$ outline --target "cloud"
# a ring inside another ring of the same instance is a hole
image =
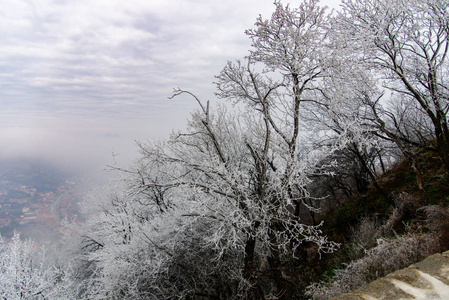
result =
[[[111,139],[121,144],[125,135],[131,140],[145,136],[149,138],[158,137],[184,125],[189,113],[196,104],[186,99],[166,100],[174,87],[182,87],[195,93],[203,99],[213,98],[214,88],[212,82],[227,60],[242,58],[249,49],[250,41],[244,34],[245,29],[252,27],[259,13],[269,18],[274,7],[272,0],[230,0],[224,2],[220,0],[130,0],[3,0],[0,13],[0,97],[2,104],[0,111],[0,136],[3,149],[28,148],[27,141],[35,141],[34,145],[39,145],[39,152],[49,153],[61,143],[89,144],[109,150],[112,146]],[[116,135],[102,146],[94,140]],[[69,148],[61,152],[72,156]],[[10,150],[15,154],[27,151]]]

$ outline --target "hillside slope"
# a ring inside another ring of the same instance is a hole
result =
[[[419,173],[423,188],[419,188],[417,178],[408,161],[404,159],[395,164],[390,170],[377,178],[381,190],[372,187],[366,194],[353,196],[339,206],[320,217],[324,222],[323,231],[332,239],[341,243],[341,248],[336,252],[326,257],[311,268],[320,279],[320,283],[314,283],[307,288],[307,297],[314,299],[326,299],[351,291],[390,273],[423,259],[429,255],[449,250],[449,213],[447,209],[449,202],[449,173],[437,155],[431,152],[422,151],[416,154]]]

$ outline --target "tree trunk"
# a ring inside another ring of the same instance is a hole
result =
[[[243,271],[243,275],[248,287],[246,294],[246,299],[251,299],[256,300],[263,299],[263,293],[260,288],[259,280],[256,274],[256,268],[254,260],[255,258],[255,251],[256,239],[253,237],[249,237],[245,245],[244,267]]]
[[[284,283],[285,281],[282,275],[281,269],[280,252],[277,246],[276,248],[277,240],[274,234],[270,232],[270,241],[272,245],[268,259],[270,270],[269,269],[272,286],[270,293],[274,295],[277,294],[282,294],[285,289]]]
[[[254,264],[254,258],[255,246],[256,242],[254,238],[250,237],[247,241],[245,247],[244,267],[243,274],[246,280],[247,279],[251,279],[254,275],[255,271]]]
[[[435,132],[437,143],[437,148],[440,156],[444,164],[448,169],[449,167],[449,136],[448,129],[443,127],[437,128],[436,127]]]

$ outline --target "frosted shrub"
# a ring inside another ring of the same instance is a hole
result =
[[[33,241],[29,240],[24,241],[20,240],[20,235],[16,233],[9,243],[2,237],[0,237],[0,299],[67,299],[72,298],[69,291],[73,290],[68,278],[67,273],[46,262],[47,256],[43,250],[38,248]]]
[[[426,218],[426,224],[429,229],[436,231],[442,231],[449,226],[449,213],[447,209],[438,205],[427,205],[429,206],[422,207],[421,210],[425,212]]]
[[[437,237],[432,234],[421,235],[413,234],[408,234],[403,236],[391,239],[382,238],[378,239],[376,247],[366,251],[364,257],[354,261],[349,264],[343,269],[336,270],[329,283],[325,282],[315,283],[311,285],[307,288],[306,294],[315,300],[328,299],[344,293],[350,292],[377,279],[397,270],[405,267],[431,254],[438,248]]]
[[[349,256],[349,259],[352,260],[358,259],[364,256],[367,249],[372,248],[376,246],[377,242],[381,235],[380,226],[381,225],[379,221],[373,218],[366,217],[362,219],[358,225],[351,228],[350,231]]]

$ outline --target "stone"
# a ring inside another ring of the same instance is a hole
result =
[[[449,251],[439,254],[435,254],[428,257],[422,261],[388,275],[350,293],[340,295],[331,299],[335,300],[403,300],[414,299],[425,300],[429,299],[440,300],[445,300],[449,299]]]

